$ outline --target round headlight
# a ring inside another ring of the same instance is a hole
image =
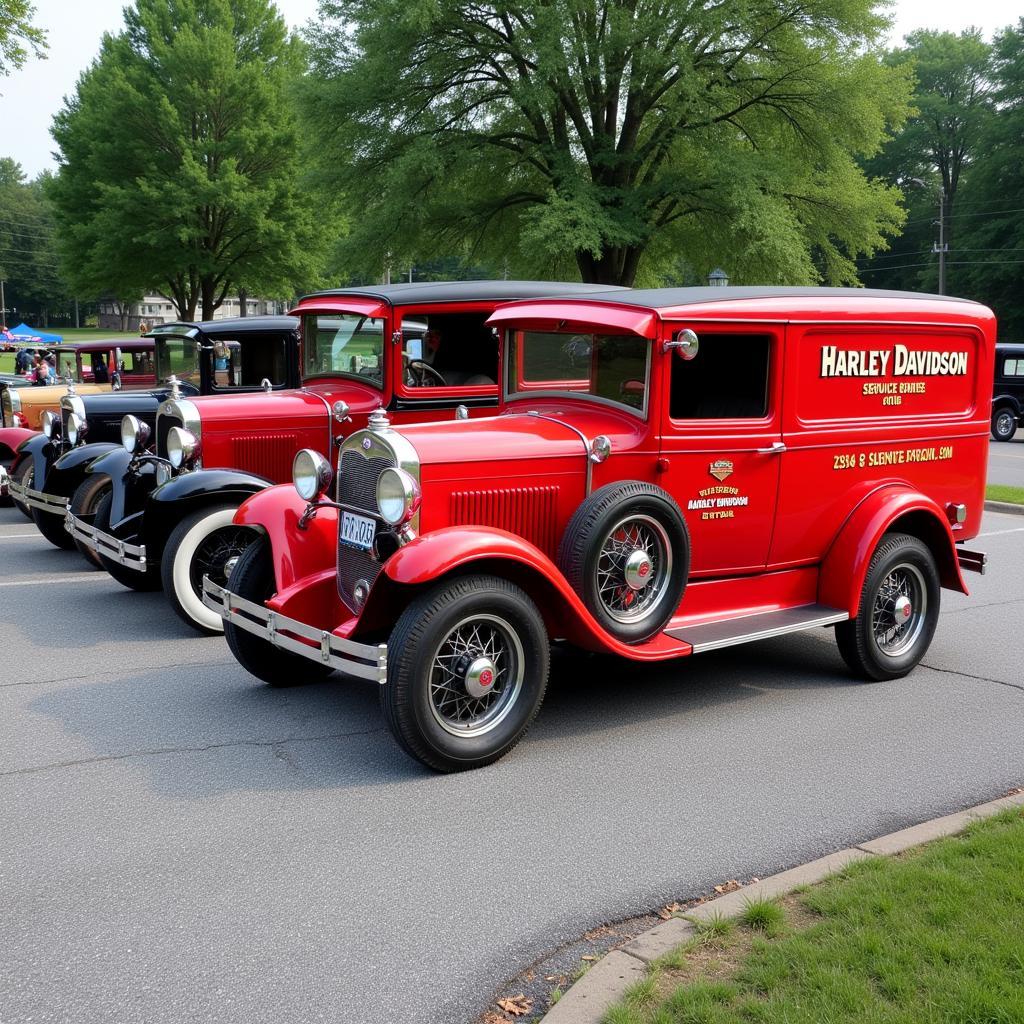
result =
[[[71,413],[68,419],[67,434],[67,438],[72,446],[77,445],[80,439],[84,437],[87,427],[86,421],[82,419],[75,413]]]
[[[132,454],[144,448],[148,440],[150,432],[149,425],[130,414],[123,417],[121,425],[121,444],[127,452]]]
[[[314,501],[329,488],[333,477],[333,473],[329,462],[316,451],[309,449],[302,449],[295,456],[293,462],[293,484],[300,497],[307,502]]]
[[[400,526],[411,520],[419,509],[421,498],[419,485],[409,473],[399,468],[387,468],[379,476],[376,491],[377,504],[382,518],[391,526]]]
[[[45,437],[49,439],[53,439],[60,422],[59,418],[52,410],[48,410],[41,416],[41,429]]]
[[[198,439],[189,431],[179,427],[173,427],[168,431],[167,442],[168,459],[174,468],[178,469],[192,460],[198,455]]]

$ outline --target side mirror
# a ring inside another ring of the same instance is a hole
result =
[[[663,351],[675,350],[677,356],[685,361],[690,361],[697,356],[699,349],[699,339],[695,332],[690,329],[684,329],[677,333],[674,339],[664,343]]]

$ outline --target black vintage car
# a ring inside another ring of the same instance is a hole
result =
[[[1011,441],[1019,426],[1024,426],[1024,343],[997,344],[996,348],[991,429],[992,436],[999,441]]]
[[[69,508],[85,523],[91,522],[105,494],[111,490],[109,474],[91,471],[98,460],[117,452],[129,458],[128,451],[146,451],[155,432],[157,411],[162,402],[199,395],[281,390],[298,386],[298,319],[282,316],[237,318],[195,323],[179,322],[157,326],[148,336],[154,338],[157,378],[164,382],[153,390],[76,395],[73,385],[61,400],[61,414],[44,413],[42,433],[21,444],[12,468],[11,494],[27,507],[40,531],[53,545],[68,549],[77,547],[92,563],[100,564],[94,551],[73,538],[64,527]],[[16,493],[15,475],[27,459],[32,461],[31,471],[20,476],[27,483]],[[32,481],[44,482],[36,489]]]

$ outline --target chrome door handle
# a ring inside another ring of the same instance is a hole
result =
[[[757,449],[757,453],[764,454],[780,454],[786,450],[786,444],[780,441],[775,441],[770,447]]]

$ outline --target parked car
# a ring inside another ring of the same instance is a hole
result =
[[[247,496],[290,477],[294,452],[307,447],[328,458],[337,440],[366,423],[370,412],[384,404],[398,422],[433,419],[494,411],[498,402],[498,341],[486,319],[501,302],[516,298],[563,293],[584,294],[604,290],[599,286],[538,282],[480,281],[403,284],[322,292],[302,299],[293,313],[301,319],[303,388],[272,396],[214,396],[164,403],[157,412],[156,456],[139,458],[135,452],[117,452],[95,463],[90,472],[106,474],[114,483],[108,509],[98,508],[91,528],[71,514],[67,526],[75,537],[96,550],[108,571],[121,583],[135,589],[164,589],[176,613],[194,628],[207,633],[222,631],[221,618],[202,604],[201,585],[204,574],[224,583],[227,569],[256,535],[232,522],[235,511]],[[161,484],[159,473],[172,476]]]
[[[56,371],[63,384],[15,387],[9,381],[0,381],[0,467],[6,471],[0,475],[0,484],[9,474],[13,483],[25,486],[29,465],[23,461],[19,467],[20,479],[15,479],[14,460],[20,445],[41,430],[43,416],[46,412],[59,413],[60,400],[66,393],[68,382],[73,383],[79,396],[115,390],[151,387],[156,381],[153,359],[153,341],[148,339],[94,341],[71,345],[58,345],[51,349],[56,361]],[[31,510],[14,496],[10,495],[24,514],[31,519]]]
[[[996,441],[1010,441],[1020,426],[1024,426],[1024,343],[1013,344],[1000,344],[996,345],[991,425],[991,434]]]
[[[979,532],[983,506],[995,320],[988,308],[956,299],[869,290],[732,287],[625,292],[615,297],[541,299],[502,306],[488,321],[505,331],[502,415],[469,421],[393,426],[382,410],[342,443],[334,472],[320,451],[302,451],[293,460],[293,486],[272,487],[246,500],[232,521],[259,534],[234,565],[228,583],[204,579],[204,601],[225,619],[227,643],[242,667],[273,685],[289,686],[339,671],[378,682],[384,718],[403,749],[433,769],[451,771],[487,764],[509,751],[524,734],[544,698],[552,638],[638,661],[658,661],[832,624],[848,667],[860,678],[892,679],[909,673],[928,649],[938,616],[941,586],[967,593],[961,569],[983,570],[984,555],[960,546]]]
[[[12,496],[28,509],[39,530],[53,545],[69,549],[77,545],[85,556],[100,565],[96,553],[70,534],[64,525],[69,507],[83,525],[91,524],[103,498],[111,491],[110,477],[103,472],[88,474],[94,461],[112,452],[122,452],[125,436],[138,441],[141,455],[147,453],[155,433],[157,408],[163,401],[187,399],[203,394],[261,393],[298,386],[298,320],[288,317],[246,317],[195,323],[179,322],[156,326],[146,337],[154,349],[155,376],[164,383],[152,390],[78,395],[73,384],[60,401],[60,413],[44,412],[41,433],[21,444],[11,476],[22,475],[12,488]]]

